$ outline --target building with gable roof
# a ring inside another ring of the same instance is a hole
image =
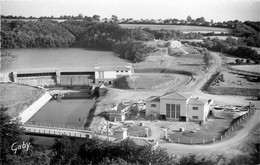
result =
[[[161,96],[153,96],[149,97],[146,101],[146,116],[157,116],[161,119],[171,120],[182,121],[202,121],[204,122],[206,120],[209,113],[209,108],[211,104],[212,106],[213,101],[211,100],[205,101],[198,98],[191,97],[193,96],[189,94],[188,94],[173,92],[175,93],[167,93]]]

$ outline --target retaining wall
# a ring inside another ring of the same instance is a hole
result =
[[[233,119],[243,115],[247,113],[249,111],[234,112],[230,112],[222,110],[217,110],[213,109],[212,112],[214,116],[215,117],[220,118],[224,118],[226,119],[231,118]]]
[[[31,118],[34,114],[38,112],[38,110],[46,104],[52,97],[48,92],[44,92],[46,93],[36,101],[26,109],[20,114],[19,115],[18,117],[22,119],[19,121],[23,124]]]

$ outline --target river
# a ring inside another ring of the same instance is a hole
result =
[[[66,69],[75,69],[79,68],[82,69],[92,67],[96,64],[102,62],[127,62],[127,61],[116,56],[115,52],[109,51],[103,51],[89,50],[81,48],[28,48],[24,49],[17,49],[11,50],[14,57],[12,61],[5,62],[2,61],[1,72],[7,72],[20,70],[41,69],[61,69],[59,70]]]

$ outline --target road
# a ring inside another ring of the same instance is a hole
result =
[[[250,133],[260,121],[260,105],[259,101],[252,101],[257,109],[252,117],[244,124],[242,129],[231,139],[225,140],[211,144],[203,145],[188,145],[172,143],[160,143],[160,147],[168,149],[166,150],[171,154],[181,154],[181,155],[190,153],[206,155],[223,155],[223,154],[227,157],[232,157],[232,155],[243,154],[238,148],[246,139]],[[212,99],[217,102],[239,105],[245,105],[249,103],[246,97],[240,96],[230,96],[214,95],[203,93],[200,89],[203,85],[208,79],[214,73],[221,68],[222,61],[220,56],[216,53],[212,52],[212,54],[215,60],[215,63],[206,74],[202,80],[194,86],[192,90],[187,92],[195,96],[199,97],[203,99]]]
[[[223,154],[231,156],[232,154],[236,155],[237,154],[242,154],[242,153],[238,148],[245,140],[248,136],[248,135],[254,128],[256,124],[260,122],[260,107],[258,107],[258,110],[256,110],[255,114],[244,124],[242,129],[232,138],[227,140],[225,140],[211,144],[203,145],[187,145],[172,143],[160,143],[161,148],[166,148],[169,153],[172,154],[178,154],[197,153],[205,153],[205,151],[207,155],[214,154],[222,155]]]

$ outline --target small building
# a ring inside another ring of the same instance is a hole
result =
[[[127,136],[127,128],[124,128],[120,127],[119,129],[115,130],[114,137],[115,135],[116,140],[122,140],[126,138]]]
[[[114,62],[116,63],[111,62],[113,63],[100,63],[95,66],[95,83],[98,84],[102,84],[107,83],[105,84],[111,85],[113,84],[113,80],[114,80],[120,77],[125,76],[132,76],[134,72],[132,65],[133,64],[120,62],[118,63]]]
[[[176,40],[172,41],[169,41],[168,43],[168,47],[175,48],[180,48],[181,46],[181,42]]]
[[[171,120],[182,121],[190,121],[188,120],[197,121],[202,121],[204,122],[206,120],[209,113],[209,109],[210,105],[214,102],[211,100],[205,101],[198,98],[193,98],[191,95],[187,94],[179,93],[175,92],[173,93],[167,93],[161,96],[153,96],[147,99],[146,102],[146,115],[147,117],[152,114],[157,114],[157,116],[161,119]]]
[[[125,106],[121,103],[117,105],[118,106],[114,108],[109,111],[108,112],[109,116],[109,120],[112,121],[124,121],[126,116],[126,114],[128,111],[130,107],[129,106]]]

